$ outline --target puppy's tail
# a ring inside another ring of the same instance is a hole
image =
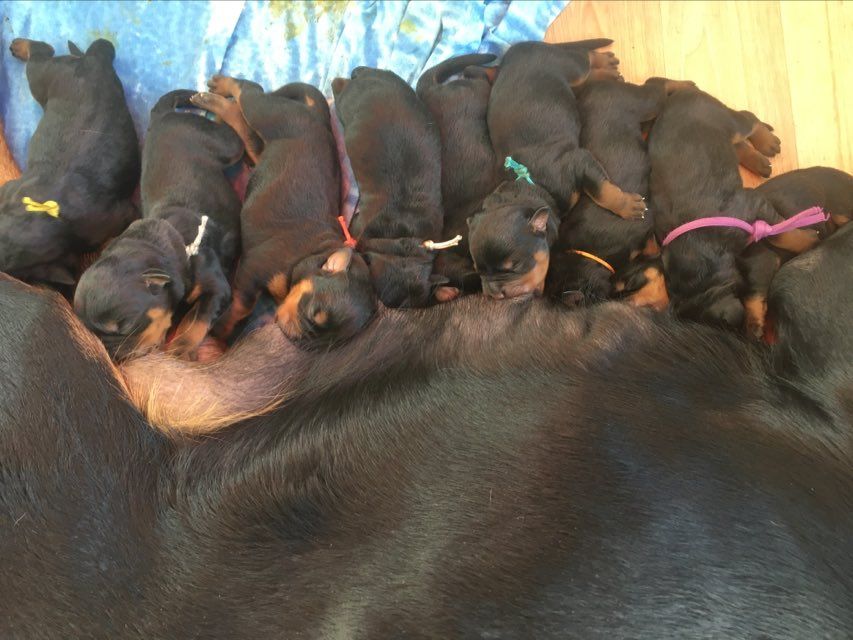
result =
[[[579,49],[578,48],[589,50],[591,51],[600,48],[608,46],[614,43],[613,39],[605,38],[599,38],[597,39],[591,39],[572,42],[560,43],[556,46],[563,48]]]
[[[463,71],[466,67],[483,65],[491,62],[495,60],[497,56],[493,54],[465,54],[448,59],[431,68],[424,72],[418,81],[416,91],[419,96],[430,87],[442,83],[450,77]]]
[[[83,51],[72,41],[68,40],[67,45],[69,52],[72,56],[81,57],[85,55]]]
[[[151,111],[152,118],[156,115],[173,112],[175,108],[180,107],[198,108],[189,99],[197,92],[192,90],[178,89],[164,94],[157,102]]]

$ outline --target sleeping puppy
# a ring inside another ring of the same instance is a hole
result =
[[[651,163],[650,188],[656,235],[660,241],[679,226],[696,219],[719,216],[737,218],[751,224],[760,220],[770,225],[784,220],[758,191],[744,189],[738,169],[739,155],[734,145],[744,145],[748,139],[759,153],[770,158],[780,150],[778,138],[749,111],[733,111],[711,96],[695,88],[678,91],[668,98],[649,135],[649,154]],[[769,284],[767,273],[773,270],[764,259],[753,260],[755,249],[743,254],[750,242],[750,233],[735,227],[714,227],[694,230],[679,236],[663,248],[662,255],[668,290],[675,313],[684,318],[736,327],[746,324],[750,335],[759,336],[763,331],[763,306]],[[819,238],[814,230],[797,229],[766,239],[774,246],[798,253],[814,245]]]
[[[631,277],[624,277],[623,271],[638,257],[653,258],[659,254],[651,219],[627,220],[614,215],[583,194],[578,203],[560,224],[558,239],[553,251],[546,286],[546,294],[568,304],[593,303],[614,297],[617,282],[622,282],[622,294],[638,292],[633,302],[660,309],[668,304],[665,288],[660,285],[659,276],[648,272],[656,267],[649,261],[640,271],[632,270]],[[657,78],[649,79],[644,85],[637,85],[606,77],[601,79],[591,79],[578,90],[578,107],[583,125],[580,137],[581,146],[593,154],[614,181],[630,191],[646,195],[648,191],[649,162],[646,143],[643,136],[643,124],[655,118],[662,107],[668,93],[694,84]],[[623,286],[629,282],[635,287],[638,275],[645,275],[639,291]]]
[[[115,55],[113,45],[105,40],[95,40],[85,53],[69,41],[70,56],[54,57],[54,49],[47,43],[18,38],[12,41],[10,49],[14,57],[26,62],[26,71],[31,93],[45,111],[30,142],[27,166],[22,176],[0,186],[0,270],[25,280],[60,285],[74,285],[82,253],[96,250],[108,239],[118,235],[139,214],[130,200],[139,179],[140,163],[137,137],[120,82],[112,66]]]
[[[218,335],[229,336],[238,322],[250,314],[262,290],[266,290],[277,303],[276,319],[285,336],[307,347],[328,346],[347,339],[362,329],[375,312],[376,303],[365,261],[348,246],[337,218],[340,204],[340,173],[337,150],[330,126],[330,113],[325,97],[313,86],[296,82],[269,93],[253,82],[215,75],[209,84],[213,92],[195,95],[192,102],[222,116],[234,105],[227,98],[234,97],[246,122],[262,144],[257,165],[248,186],[241,214],[243,252],[234,281],[232,304],[226,318],[217,328]]]
[[[97,261],[83,273],[75,294],[74,307],[88,328],[101,338],[114,358],[123,359],[161,346],[181,302],[194,304],[169,347],[172,352],[192,358],[211,327],[232,299],[228,278],[238,251],[240,200],[223,172],[242,157],[242,141],[228,125],[218,124],[196,114],[175,112],[175,108],[189,106],[193,91],[179,90],[163,95],[153,109],[144,147],[141,192],[143,216],[107,247]]]
[[[438,132],[426,109],[409,85],[393,72],[359,66],[352,73],[352,79],[337,78],[332,82],[336,111],[343,127],[346,147],[360,192],[359,210],[352,222],[352,231],[369,266],[371,278],[380,300],[388,307],[422,307],[433,301],[444,301],[459,294],[449,287],[436,288],[447,280],[432,274],[435,253],[428,247],[442,232],[443,216],[441,201],[441,150]]]
[[[495,150],[500,161],[509,156],[528,169],[531,179],[551,194],[561,211],[567,211],[577,200],[579,191],[583,190],[601,206],[626,219],[642,218],[646,208],[641,194],[624,192],[610,181],[604,169],[588,150],[580,148],[579,141],[581,122],[573,89],[586,81],[595,70],[595,77],[619,77],[618,60],[611,54],[592,50],[613,43],[608,38],[574,43],[550,44],[538,42],[525,42],[513,45],[502,58],[500,70],[491,93],[488,109],[488,128]]]
[[[588,151],[579,147],[580,119],[573,90],[592,75],[619,77],[618,62],[612,54],[598,53],[591,50],[613,42],[602,40],[555,45],[533,42],[514,44],[505,55],[491,94],[488,109],[488,128],[498,159],[515,172],[517,180],[500,185],[501,197],[485,200],[482,211],[469,219],[469,247],[485,291],[496,298],[541,294],[550,258],[550,248],[557,236],[548,229],[556,229],[565,213],[577,202],[579,191],[583,190],[599,205],[627,219],[643,218],[646,207],[641,195],[624,192],[612,183],[599,163]],[[548,192],[555,206],[543,206],[542,191]],[[503,205],[512,201],[511,211]]]
[[[837,169],[819,166],[790,171],[765,182],[755,189],[767,199],[780,216],[787,218],[813,206],[820,206],[830,216],[826,224],[825,232],[831,232],[849,222],[853,216],[853,176]]]
[[[418,81],[416,92],[427,107],[439,130],[441,141],[441,168],[442,200],[444,211],[444,237],[462,235],[463,239],[458,245],[441,252],[435,258],[434,273],[447,277],[451,286],[468,293],[480,290],[480,280],[474,269],[467,242],[467,218],[480,209],[484,200],[500,183],[502,174],[489,135],[486,116],[491,87],[491,78],[497,71],[496,67],[487,69],[479,66],[493,61],[496,57],[491,54],[471,54],[451,58],[426,71]],[[445,83],[448,78],[461,72],[463,77]]]

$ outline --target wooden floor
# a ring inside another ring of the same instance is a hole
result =
[[[652,75],[691,80],[734,109],[748,109],[773,126],[782,141],[782,154],[773,160],[774,174],[796,168],[818,165],[833,166],[853,174],[853,74],[846,64],[853,61],[853,1],[694,1],[687,2],[573,0],[553,23],[546,34],[546,41],[559,42],[606,36],[616,41],[612,48],[617,54],[625,80],[639,83]],[[749,173],[748,183],[760,181]]]

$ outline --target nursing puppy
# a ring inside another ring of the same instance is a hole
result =
[[[484,204],[483,212],[473,217],[469,224],[471,253],[483,282],[484,291],[498,298],[542,293],[550,248],[557,234],[549,233],[577,200],[582,189],[600,205],[626,219],[642,218],[646,208],[641,195],[624,192],[610,181],[604,170],[591,153],[578,145],[581,123],[573,89],[586,81],[594,69],[597,76],[619,77],[618,62],[613,55],[591,51],[613,41],[603,39],[556,45],[534,42],[517,43],[506,52],[491,94],[488,110],[488,128],[498,158],[516,171],[519,179],[501,186],[504,196],[512,192],[513,210],[506,210],[504,197]],[[547,210],[542,208],[542,189],[552,197],[557,206]],[[541,276],[531,276],[530,269],[541,272]],[[489,204],[500,204],[499,210],[493,209]]]
[[[350,337],[359,331],[374,313],[376,305],[366,264],[344,241],[344,236],[337,220],[340,202],[340,171],[327,102],[317,89],[307,84],[291,83],[267,94],[256,83],[215,75],[209,84],[213,92],[195,95],[192,102],[220,114],[233,107],[226,98],[234,97],[248,125],[262,142],[262,153],[248,186],[241,216],[243,252],[234,281],[232,305],[226,318],[216,330],[223,336],[230,334],[238,322],[250,314],[262,290],[266,290],[278,305],[276,319],[284,334],[306,346],[327,346]]]
[[[352,232],[358,241],[358,248],[369,265],[371,279],[381,302],[388,307],[421,307],[432,301],[442,301],[457,296],[459,291],[448,287],[435,289],[447,279],[432,275],[435,255],[427,241],[435,241],[442,233],[443,215],[441,199],[441,149],[438,131],[425,108],[409,85],[393,72],[359,66],[352,73],[352,79],[336,78],[332,84],[336,110],[344,129],[345,143],[360,192],[359,211],[352,221]]]
[[[496,57],[491,54],[471,54],[451,58],[426,71],[419,80],[416,90],[418,96],[426,106],[438,128],[441,140],[441,168],[442,200],[444,211],[444,237],[462,235],[463,239],[458,245],[441,252],[435,257],[434,272],[448,278],[451,286],[466,292],[472,292],[480,289],[480,281],[473,266],[467,240],[466,219],[480,209],[484,198],[495,189],[500,182],[502,173],[490,139],[486,118],[488,104],[492,84],[491,77],[497,73],[497,68],[485,68],[478,66],[493,61]],[[463,77],[445,83],[448,78],[461,72]]]
[[[140,165],[138,143],[121,84],[112,66],[115,55],[114,45],[105,40],[95,40],[85,53],[69,41],[70,55],[55,57],[53,47],[43,42],[19,38],[11,41],[11,54],[25,63],[31,94],[45,111],[30,142],[26,169],[21,177],[0,186],[0,270],[25,280],[61,285],[74,285],[82,253],[98,249],[106,240],[119,234],[139,214],[130,200],[139,178]]]
[[[114,358],[121,359],[161,346],[178,308],[184,302],[195,305],[179,328],[169,350],[192,359],[213,324],[231,300],[228,278],[239,248],[240,200],[223,172],[240,159],[244,149],[240,139],[230,127],[191,113],[177,113],[174,108],[189,105],[193,91],[179,90],[163,95],[153,109],[144,147],[141,189],[143,219],[133,223],[84,273],[75,293],[75,309],[87,327],[100,337]]]
[[[638,220],[626,220],[601,207],[589,196],[583,195],[561,223],[548,274],[546,293],[569,304],[593,303],[612,297],[616,292],[618,281],[624,283],[637,278],[624,278],[624,271],[638,256],[653,257],[660,253],[654,237],[651,217]],[[682,82],[653,77],[641,86],[606,77],[599,79],[591,79],[578,90],[578,107],[583,125],[580,136],[580,146],[592,153],[613,180],[626,189],[644,195],[648,194],[649,159],[642,126],[657,116],[668,94],[680,88],[693,86],[693,82]],[[653,264],[649,263],[640,273],[646,273],[641,286],[645,291],[637,291],[635,302],[661,309],[668,303],[665,287],[661,286]]]
[[[760,219],[770,225],[784,220],[759,192],[744,188],[737,168],[741,154],[734,146],[744,147],[748,139],[760,154],[772,158],[780,149],[778,138],[749,111],[733,111],[708,94],[694,88],[676,92],[668,98],[649,135],[649,153],[651,164],[650,187],[656,234],[660,241],[680,225],[705,217],[726,216],[753,223]],[[742,256],[750,241],[750,234],[738,228],[715,227],[693,230],[676,238],[661,251],[668,289],[674,310],[680,317],[736,327],[746,324],[750,335],[759,336],[763,333],[764,318],[762,311],[772,268],[764,259],[752,260],[754,250]],[[819,238],[814,230],[797,229],[766,239],[771,245],[798,253],[814,245]]]

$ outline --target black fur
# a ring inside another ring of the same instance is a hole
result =
[[[625,189],[647,197],[650,166],[642,126],[656,117],[666,98],[668,88],[673,89],[678,85],[662,79],[651,79],[642,86],[607,78],[587,81],[578,91],[577,103],[583,126],[580,135],[580,145],[598,159],[611,179]],[[615,294],[614,284],[628,264],[644,250],[653,233],[651,216],[638,220],[626,220],[614,215],[584,194],[561,223],[554,254],[564,254],[573,249],[589,252],[610,264],[618,272],[615,277],[602,265],[576,254],[555,256],[549,269],[546,295],[559,298],[576,291],[583,303],[595,303],[611,297]]]
[[[199,306],[193,317],[209,327],[229,304],[231,295],[228,279],[238,252],[240,200],[223,172],[243,155],[243,146],[237,134],[229,127],[191,113],[177,113],[174,108],[189,106],[193,91],[177,90],[164,95],[153,109],[144,149],[141,189],[143,219],[134,223],[104,251],[100,257],[83,275],[75,293],[75,309],[86,325],[103,340],[114,357],[121,359],[138,350],[137,338],[150,324],[149,311],[156,307],[176,313],[181,302],[197,285]],[[188,259],[186,248],[196,239],[204,214],[208,217],[200,247],[196,255]],[[174,349],[192,356],[198,346],[197,340],[187,341],[178,336]]]
[[[494,54],[470,54],[451,58],[424,72],[417,84],[417,93],[428,109],[439,130],[441,141],[442,200],[444,211],[444,237],[449,238],[462,235],[463,239],[457,246],[438,252],[433,271],[448,278],[450,285],[469,294],[480,289],[480,281],[473,266],[468,244],[466,220],[482,207],[483,199],[499,185],[502,173],[489,136],[486,116],[492,81],[489,75],[497,72],[497,68],[487,69],[475,65],[482,65],[495,60]],[[444,82],[450,77],[461,72],[462,76],[449,82]]]
[[[825,363],[819,390],[800,376],[780,375],[763,351],[730,334],[606,304],[568,315],[539,304],[505,305],[477,297],[409,314],[387,313],[344,348],[319,355],[295,350],[274,327],[256,333],[225,358],[250,365],[244,375],[265,379],[289,398],[277,412],[198,441],[166,441],[150,429],[121,396],[104,354],[73,331],[72,316],[56,299],[9,281],[0,284],[0,363],[10,378],[1,388],[0,529],[5,566],[0,576],[0,634],[6,637],[204,638],[323,637],[399,638],[846,637],[853,624],[853,489],[850,390],[853,343],[814,339],[815,332],[845,332],[834,316],[814,315],[790,349],[811,351]],[[785,289],[798,300],[802,290],[840,301],[853,274],[853,262],[845,254],[826,277],[806,277],[790,263]],[[184,364],[187,391],[204,371],[228,386],[216,372]],[[840,232],[812,257],[851,237],[853,228]]]
[[[340,203],[340,169],[326,99],[315,87],[302,83],[291,83],[267,94],[256,82],[217,77],[210,84],[231,82],[239,89],[238,101],[245,120],[264,145],[260,160],[249,182],[241,215],[243,252],[234,281],[234,299],[227,321],[220,323],[220,332],[227,335],[233,330],[236,323],[250,313],[262,291],[266,289],[279,305],[277,319],[282,330],[308,347],[327,346],[346,340],[363,328],[376,310],[376,300],[370,284],[368,269],[362,258],[344,245],[344,234],[337,220]]]
[[[24,279],[58,285],[73,285],[76,280],[81,254],[98,249],[106,240],[119,234],[139,214],[130,199],[139,180],[140,164],[138,142],[121,84],[112,66],[115,53],[113,46],[107,40],[96,40],[84,54],[69,42],[73,55],[54,57],[54,50],[46,43],[18,38],[12,41],[10,48],[14,56],[26,61],[26,73],[33,98],[43,107],[44,113],[30,142],[26,169],[21,177],[0,186],[0,270]],[[54,200],[60,207],[58,219],[40,212],[27,211],[22,201],[25,196],[39,203]]]
[[[368,262],[372,281],[380,300],[388,307],[423,307],[431,301],[434,288],[447,280],[432,275],[434,253],[421,246],[427,240],[439,241],[443,225],[441,198],[441,150],[438,130],[430,119],[429,113],[408,84],[391,71],[360,67],[352,71],[352,79],[337,78],[333,84],[337,112],[343,126],[346,146],[360,191],[359,211],[352,221],[352,233],[358,240],[358,248]]]

